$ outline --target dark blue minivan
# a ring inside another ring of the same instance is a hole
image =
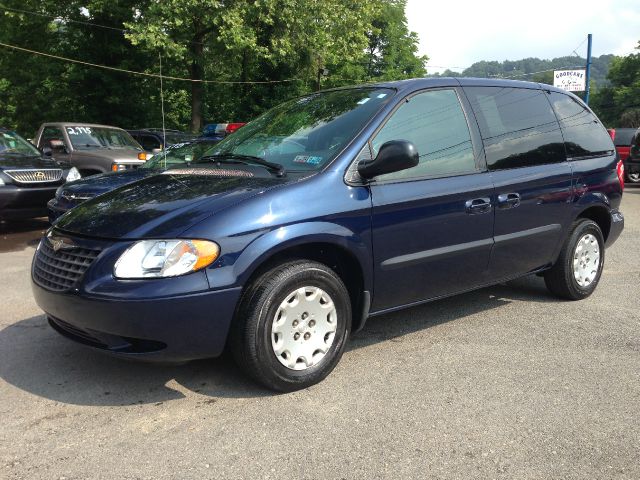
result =
[[[290,391],[317,383],[330,373],[340,359],[350,333],[361,329],[368,317],[534,273],[542,274],[551,293],[573,301],[591,295],[602,274],[605,251],[620,235],[625,220],[620,212],[624,172],[609,134],[590,109],[575,96],[547,85],[499,80],[438,78],[410,80],[323,91],[293,100],[272,109],[213,147],[198,165],[169,170],[92,199],[63,215],[40,242],[32,266],[33,292],[53,328],[66,337],[122,357],[176,361],[218,356],[226,347],[248,374],[271,389]]]

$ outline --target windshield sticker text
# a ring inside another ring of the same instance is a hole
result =
[[[77,126],[79,127],[67,127],[67,133],[70,135],[79,135],[84,133],[85,134],[91,135],[92,133],[91,128],[89,127],[83,127]]]
[[[297,155],[292,162],[300,164],[319,165],[322,161],[322,157],[320,156],[313,156]]]

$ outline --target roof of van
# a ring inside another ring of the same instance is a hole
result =
[[[469,77],[433,77],[431,78],[418,78],[403,80],[372,83],[361,86],[367,86],[392,88],[400,90],[413,90],[423,88],[442,86],[483,86],[512,87],[534,89],[541,89],[563,93],[567,92],[551,85],[517,80],[477,78]]]

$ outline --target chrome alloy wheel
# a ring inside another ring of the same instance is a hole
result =
[[[332,299],[325,291],[317,287],[307,286],[297,289],[286,296],[280,305],[274,317],[272,324],[271,338],[273,350],[280,363],[291,370],[304,370],[318,364],[323,359],[333,343],[338,323],[338,318],[336,308]]]
[[[574,277],[579,286],[584,288],[589,286],[596,278],[600,265],[600,247],[598,241],[594,235],[590,234],[585,234],[578,242],[574,251],[573,262],[573,269]]]

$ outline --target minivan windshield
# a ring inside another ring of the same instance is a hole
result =
[[[67,126],[66,129],[68,136],[74,148],[87,150],[99,148],[122,149],[129,149],[142,150],[141,146],[124,130],[113,128],[81,126]]]
[[[157,169],[162,169],[177,165],[185,165],[198,160],[215,142],[194,142],[180,143],[168,146],[164,151],[160,152],[152,157],[143,164],[140,168]]]
[[[233,156],[258,157],[269,162],[281,165],[288,171],[307,171],[318,170],[331,161],[390,99],[395,93],[394,89],[374,87],[357,87],[316,93],[289,101],[268,111],[242,128],[227,137],[208,151],[201,161],[212,161],[217,157],[233,160]]]
[[[39,156],[40,153],[32,144],[25,140],[16,133],[12,131],[0,129],[0,155],[10,154],[24,156]]]

